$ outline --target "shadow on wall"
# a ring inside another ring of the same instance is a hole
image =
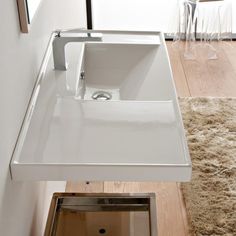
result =
[[[41,216],[41,221],[37,218],[43,214],[40,210],[40,208],[42,212],[43,207],[39,207],[43,204],[39,200],[44,201],[45,183],[31,183],[13,182],[11,179],[9,172],[7,178],[5,185],[4,193],[2,203],[1,202],[2,207],[0,213],[0,229],[5,229],[7,224],[8,227],[6,236],[14,235],[18,235],[20,231],[23,232],[27,235],[42,235],[41,233],[44,223]],[[24,221],[29,223],[27,224],[18,224],[23,217]],[[36,228],[32,228],[33,222],[37,222]],[[34,211],[31,210],[34,209]]]

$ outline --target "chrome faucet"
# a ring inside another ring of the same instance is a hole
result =
[[[65,46],[67,43],[74,42],[91,42],[95,41],[98,42],[102,41],[102,34],[100,33],[93,33],[92,31],[86,30],[70,30],[64,31],[58,30],[60,31],[55,31],[55,37],[52,44],[53,45],[53,49],[54,67],[57,70],[67,70],[67,66],[65,52]],[[80,34],[82,35],[77,35]]]

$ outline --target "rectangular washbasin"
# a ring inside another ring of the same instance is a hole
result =
[[[12,177],[16,180],[54,180],[145,181],[188,181],[191,176],[191,164],[190,160],[170,66],[164,39],[162,33],[148,32],[127,32],[101,31],[103,38],[103,42],[96,42],[74,43],[67,46],[67,58],[69,66],[67,71],[57,71],[53,69],[53,63],[50,45],[41,75],[36,84],[15,150],[11,164]]]

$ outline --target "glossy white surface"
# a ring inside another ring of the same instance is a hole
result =
[[[182,123],[177,101],[167,53],[162,36],[158,33],[153,33],[158,42],[152,44],[136,42],[117,44],[112,42],[111,32],[103,43],[72,44],[67,46],[69,69],[65,71],[54,71],[52,59],[49,53],[46,72],[36,86],[20,137],[18,141],[11,165],[13,179],[18,180],[128,180],[146,181],[150,180],[186,181],[190,179],[191,171],[191,163],[189,157]],[[95,101],[91,99],[90,92],[95,90],[112,91],[118,95],[109,101]],[[81,70],[85,71],[85,81],[79,79]]]
[[[102,37],[102,42],[97,42],[97,44],[123,44],[130,45],[128,44],[143,45],[159,45],[160,43],[160,36],[154,32],[138,31],[123,31],[115,30],[117,31],[107,30],[102,31],[98,30],[93,30],[93,33],[91,33],[92,38],[93,37]],[[77,36],[81,37],[86,37],[88,33],[86,33],[82,30],[79,32],[75,30],[75,31],[72,30],[73,32],[62,31],[61,36],[66,35],[67,37],[79,35]],[[88,42],[85,44],[89,44],[94,42]]]

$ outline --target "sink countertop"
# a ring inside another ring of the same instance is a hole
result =
[[[135,93],[129,99],[102,102],[98,101],[77,99],[75,95],[84,54],[86,50],[85,44],[71,44],[67,46],[67,58],[69,62],[69,67],[67,71],[54,71],[52,55],[49,54],[47,67],[43,77],[37,83],[24,123],[11,164],[12,179],[19,180],[129,180],[145,181],[149,180],[186,181],[190,179],[191,173],[191,165],[180,112],[166,48],[161,34],[158,34],[157,49],[152,55],[152,62],[148,70],[146,78],[139,87],[135,87]],[[104,37],[110,42],[110,35]],[[155,76],[156,70],[161,72]],[[96,43],[90,43],[92,48]],[[135,44],[132,38],[131,42]]]

